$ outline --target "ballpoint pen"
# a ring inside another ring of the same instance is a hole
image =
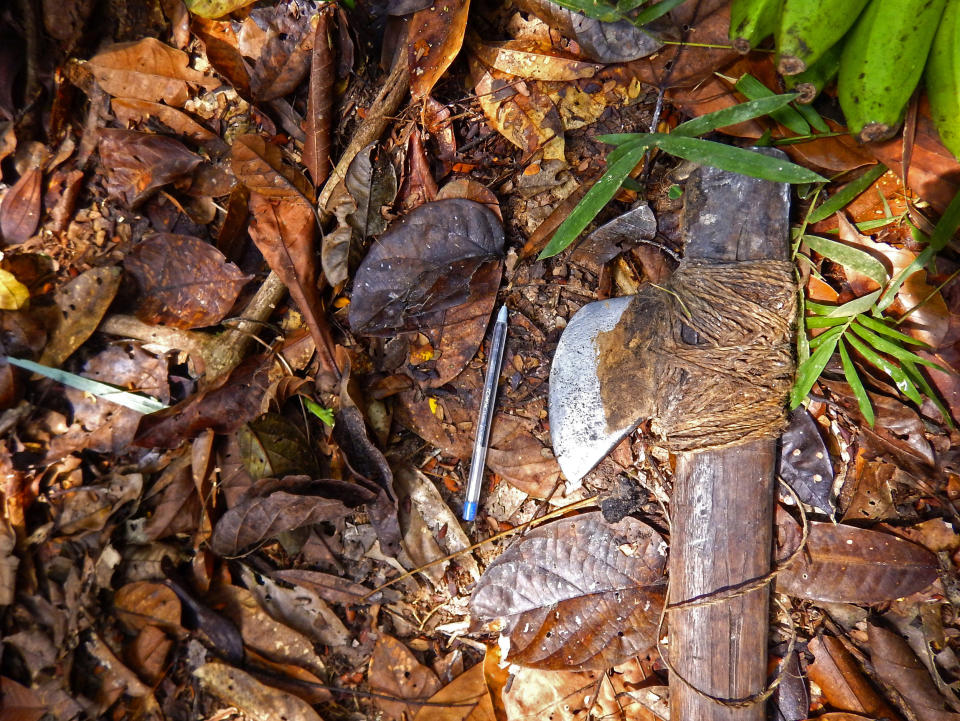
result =
[[[476,515],[488,448],[489,438],[493,417],[499,376],[506,342],[508,324],[507,319],[507,309],[505,305],[500,308],[494,327],[488,359],[488,364],[482,394],[465,500],[462,516],[465,521],[473,521]]]

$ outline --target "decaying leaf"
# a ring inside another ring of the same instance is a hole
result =
[[[431,705],[421,707],[414,717],[414,721],[496,721],[493,702],[485,673],[485,663],[479,663],[460,675],[428,699]]]
[[[156,120],[176,134],[186,137],[218,154],[228,147],[220,137],[199,123],[184,111],[164,104],[131,98],[114,98],[111,102],[111,107],[119,122],[129,125],[147,126],[150,120]]]
[[[55,299],[62,315],[45,348],[39,362],[44,365],[58,367],[94,332],[118,291],[122,273],[116,266],[89,269],[56,291]]]
[[[445,199],[419,206],[391,227],[370,250],[355,275],[353,298],[349,308],[351,329],[360,334],[388,336],[398,331],[443,325],[446,310],[466,302],[469,296],[471,280],[480,268],[489,263],[498,263],[503,250],[504,237],[499,218],[485,206],[465,199]]]
[[[233,171],[239,181],[246,185],[251,192],[267,198],[294,201],[302,199],[309,205],[313,198],[313,187],[302,173],[285,162],[280,148],[267,142],[262,136],[251,134],[239,136],[234,142],[231,153]]]
[[[823,635],[813,638],[808,644],[808,649],[814,656],[814,662],[808,665],[807,670],[810,680],[820,688],[826,701],[834,708],[863,715],[871,719],[885,718],[894,721],[902,721],[902,717],[876,692],[865,676],[856,660],[845,648],[842,641],[834,636]]]
[[[234,556],[253,545],[276,536],[280,532],[290,531],[303,526],[341,518],[349,514],[349,509],[340,501],[318,496],[305,496],[278,490],[266,496],[245,499],[225,513],[216,524],[210,546],[219,555]]]
[[[135,208],[157,190],[165,185],[184,179],[200,164],[201,158],[190,151],[180,142],[168,137],[118,129],[105,129],[101,131],[99,148],[103,167],[106,174],[106,185],[108,193],[129,208]]]
[[[411,651],[398,640],[386,634],[382,634],[374,647],[370,662],[368,674],[371,691],[398,699],[390,700],[383,697],[375,698],[377,705],[383,712],[386,718],[398,721],[406,714],[408,718],[414,716],[421,707],[404,704],[404,699],[425,700],[440,689],[441,684],[435,673],[418,661]]]
[[[304,435],[298,426],[280,414],[267,413],[250,422],[237,432],[237,438],[244,464],[251,477],[255,480],[267,477],[279,478],[289,475],[306,474],[310,475],[317,471],[317,463]]]
[[[330,37],[332,8],[323,8],[320,12],[313,40],[306,122],[303,161],[309,172],[315,186],[322,186],[330,172],[330,156],[335,72],[334,63],[334,55]]]
[[[147,37],[135,42],[115,44],[107,47],[88,61],[88,65],[99,85],[108,93],[116,97],[134,98],[154,102],[163,102],[174,107],[182,107],[189,97],[191,87],[215,88],[219,81],[189,67],[189,56],[181,51],[164,44],[152,37]]]
[[[100,483],[88,485],[73,489],[58,501],[59,511],[57,521],[58,530],[62,533],[68,535],[85,531],[97,531],[103,528],[111,516],[123,504],[139,497],[143,487],[143,477],[139,474],[121,475],[117,474]]]
[[[476,39],[470,45],[471,51],[486,65],[506,73],[525,79],[563,82],[592,77],[603,67],[596,63],[586,62],[574,57],[566,55],[551,47],[542,47],[528,40],[516,40],[501,42],[482,42]]]
[[[781,570],[777,577],[777,591],[814,600],[848,603],[869,604],[892,600],[923,590],[937,578],[938,566],[936,557],[924,548],[896,536],[858,527],[810,521],[807,545],[795,561]],[[795,548],[799,539],[799,525],[781,509],[778,513],[778,542],[781,559]]]
[[[24,307],[29,300],[30,296],[29,289],[22,283],[10,272],[4,269],[0,269],[0,310],[9,311],[18,310]]]
[[[181,603],[175,592],[164,584],[141,581],[137,581],[119,588],[114,595],[114,608],[121,621],[132,630],[138,632],[149,626],[158,626],[167,628],[180,629],[181,611]]]
[[[249,67],[239,49],[237,39],[230,22],[226,21],[222,22],[194,16],[191,27],[196,35],[203,43],[207,57],[214,69],[230,83],[241,97],[251,100]]]
[[[281,3],[270,8],[265,38],[250,75],[250,89],[256,100],[263,102],[283,97],[297,88],[309,69],[315,35],[314,31],[316,16],[289,5]]]
[[[147,323],[169,325],[180,328],[196,328],[216,325],[228,314],[242,288],[251,279],[231,263],[212,245],[194,237],[164,233],[152,236],[135,246],[124,260],[125,269],[138,279],[142,293],[136,316]]]
[[[454,60],[463,43],[470,3],[469,0],[435,0],[431,5],[415,12],[409,21],[407,43],[407,60],[411,78],[410,82],[412,98],[417,101],[429,95],[433,87]]]
[[[800,500],[827,513],[833,513],[835,506],[832,496],[833,470],[828,450],[818,430],[818,424],[806,409],[800,406],[789,413],[789,424],[782,436],[778,475],[797,493]]]
[[[509,640],[506,660],[521,665],[547,669],[606,668],[643,653],[655,644],[660,612],[665,598],[666,543],[654,530],[629,516],[616,524],[607,524],[599,511],[547,524],[530,532],[502,554],[486,569],[471,597],[471,615],[479,622],[499,624],[500,633]]]
[[[6,244],[19,244],[30,238],[38,227],[41,209],[43,172],[41,168],[32,168],[23,174],[4,196],[0,209],[0,235]]]
[[[290,721],[323,721],[307,702],[291,694],[263,684],[245,672],[220,662],[211,662],[201,666],[193,672],[208,691],[227,703],[236,706],[254,721],[275,721],[280,718]]]

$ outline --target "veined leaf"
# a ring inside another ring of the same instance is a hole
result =
[[[839,352],[843,369],[844,375],[856,398],[862,415],[871,427],[874,425],[875,417],[873,409],[867,392],[846,348],[845,343],[841,340],[838,345]]]
[[[793,107],[786,107],[770,112],[770,116],[793,132],[799,135],[809,135],[811,131],[810,125]],[[750,100],[777,95],[750,73],[745,73],[736,82],[734,86],[738,91]]]
[[[855,180],[849,183],[841,190],[835,194],[817,208],[812,210],[807,217],[807,223],[816,223],[832,215],[846,206],[867,189],[887,171],[887,167],[879,163]]]
[[[817,315],[815,316],[808,316],[805,320],[807,328],[812,329],[829,328],[846,323],[847,319],[844,317],[829,317]]]
[[[807,308],[817,314],[829,317],[844,317],[855,316],[870,310],[881,293],[880,288],[866,295],[852,300],[839,306],[833,306],[807,301]]]
[[[694,162],[761,179],[789,183],[826,182],[825,178],[814,172],[783,159],[740,148],[706,140],[654,133],[644,135],[650,146],[657,147],[670,154]]]
[[[832,355],[839,339],[839,333],[832,341],[821,344],[806,361],[801,364],[798,369],[796,382],[791,391],[790,400],[790,409],[797,408],[810,391]]]
[[[926,348],[930,347],[927,343],[900,332],[890,327],[881,320],[876,319],[868,315],[864,314],[857,317],[857,322],[879,334],[887,336],[897,341]]]
[[[927,366],[949,373],[951,371],[936,363],[925,359],[895,343],[890,341],[854,322],[851,326],[854,332],[879,351],[895,357],[899,360]]]
[[[833,261],[867,276],[882,286],[889,277],[885,267],[880,261],[868,253],[855,247],[840,242],[814,235],[804,235],[803,240],[810,248]]]
[[[835,327],[809,340],[810,349],[816,349],[824,343],[834,341],[842,335],[846,329],[845,327]]]
[[[786,106],[798,96],[795,94],[790,93],[781,95],[773,95],[752,100],[706,114],[680,124],[671,131],[671,135],[677,135],[687,137],[696,137],[720,128],[725,127],[770,114]]]
[[[903,369],[880,355],[853,335],[849,334],[845,340],[854,348],[870,363],[879,369],[891,378],[898,389],[912,401],[918,405],[922,405],[922,397]]]
[[[557,230],[546,247],[538,257],[542,259],[554,256],[569,246],[596,215],[616,194],[623,181],[640,161],[646,151],[646,145],[639,145],[632,148],[607,169],[603,176],[590,188],[578,204]]]

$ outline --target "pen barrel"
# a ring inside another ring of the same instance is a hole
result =
[[[495,325],[490,350],[480,405],[479,414],[468,481],[464,511],[465,520],[471,520],[476,508],[484,472],[499,377],[505,348],[507,332],[507,323],[498,321]]]

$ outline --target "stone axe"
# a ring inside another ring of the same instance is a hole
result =
[[[685,256],[672,276],[661,285],[647,285],[637,295],[590,303],[573,316],[560,339],[551,370],[549,398],[550,431],[556,456],[567,480],[577,482],[640,423],[648,420],[654,443],[677,453],[671,504],[670,605],[688,602],[668,613],[671,717],[677,721],[759,721],[766,717],[763,701],[767,674],[768,584],[738,592],[771,572],[778,437],[785,423],[785,404],[794,376],[793,345],[797,294],[790,257],[788,185],[703,166],[692,173],[685,187],[682,229]],[[784,158],[780,151],[765,149],[756,151]]]

